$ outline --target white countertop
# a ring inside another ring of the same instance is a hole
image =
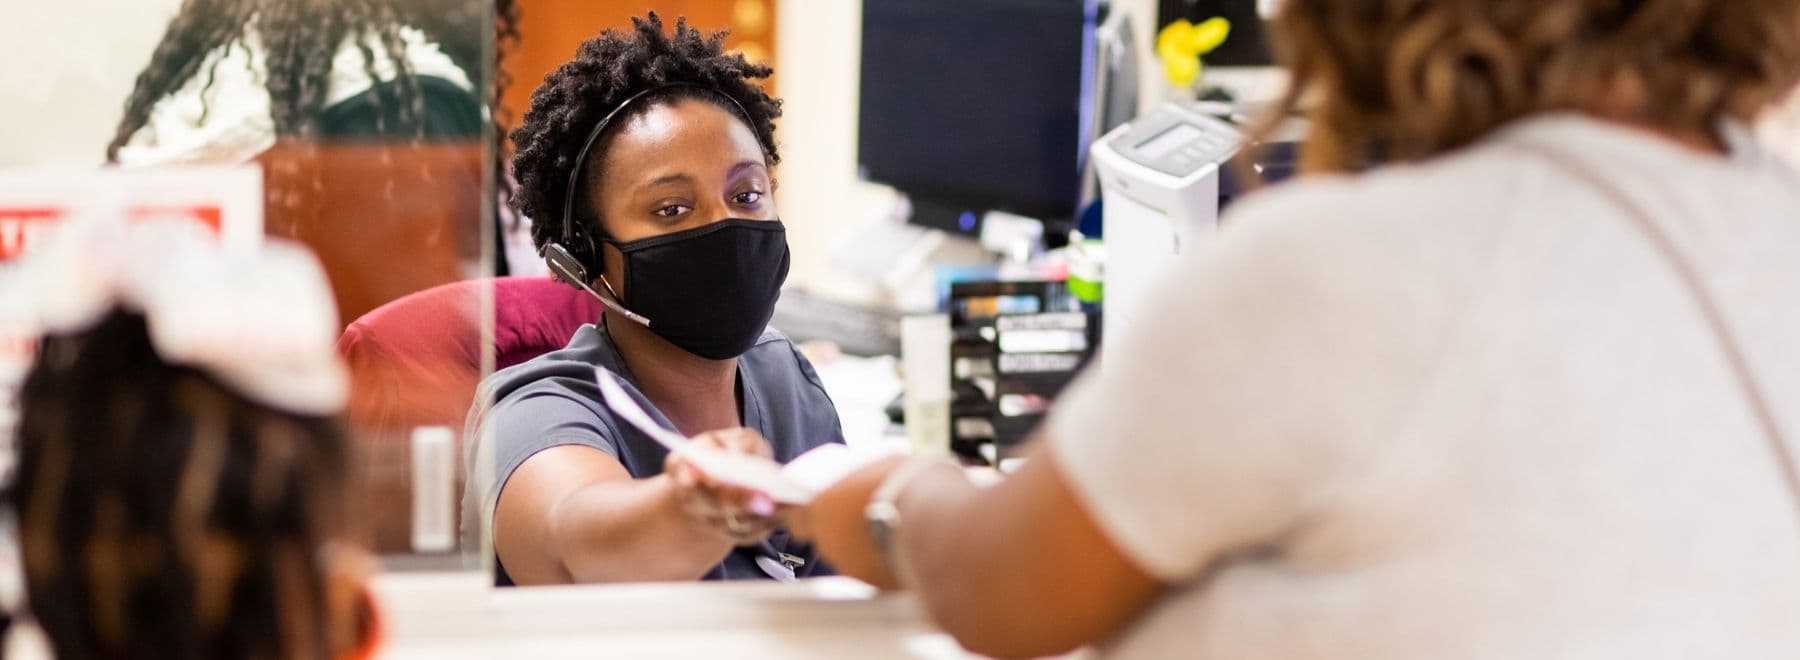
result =
[[[867,585],[845,578],[825,578],[784,584],[770,582],[684,583],[492,589],[487,575],[474,572],[448,573],[391,573],[378,576],[372,585],[382,616],[385,638],[378,657],[390,659],[697,658],[757,659],[852,658],[859,660],[959,660],[971,657],[952,640],[925,623],[911,596],[878,593]],[[34,626],[20,625],[5,642],[5,657],[30,660],[51,657],[46,640]]]
[[[847,578],[827,578],[784,584],[766,582],[641,584],[635,585],[490,589],[486,577],[477,573],[383,574],[373,585],[384,617],[387,636],[383,658],[485,658],[523,657],[791,658],[926,659],[969,658],[952,640],[930,627],[909,595],[878,594],[872,588]]]

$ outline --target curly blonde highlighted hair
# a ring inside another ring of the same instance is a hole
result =
[[[1304,105],[1313,121],[1312,135],[1301,156],[1306,171],[1355,171],[1375,161],[1419,160],[1470,144],[1504,123],[1540,112],[1571,111],[1668,130],[1709,133],[1720,119],[1749,121],[1800,83],[1800,0],[1288,0],[1273,24],[1274,45],[1295,81],[1280,107],[1290,112]]]

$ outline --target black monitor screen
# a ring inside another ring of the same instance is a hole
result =
[[[1090,49],[1091,0],[864,0],[862,26],[859,161],[864,179],[893,186],[922,203],[1004,211],[1049,220],[1066,220],[1074,215],[1079,196],[1079,175],[1084,139],[1082,100],[1086,87],[1086,55]]]

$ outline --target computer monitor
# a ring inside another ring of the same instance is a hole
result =
[[[858,158],[862,179],[898,188],[911,202],[913,223],[973,235],[985,211],[1004,211],[1067,227],[1078,211],[1085,154],[1094,134],[1095,29],[1100,11],[1098,0],[863,0]]]

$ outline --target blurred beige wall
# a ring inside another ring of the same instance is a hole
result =
[[[90,165],[100,163],[137,73],[147,62],[166,25],[180,7],[180,0],[59,0],[52,2],[9,1],[0,4],[0,168],[34,165]]]
[[[825,278],[829,250],[844,230],[878,208],[883,192],[856,179],[857,102],[861,1],[781,0],[777,12],[778,95],[785,100],[778,138],[783,160],[778,172],[777,206],[786,224],[794,260],[790,282],[812,287]]]

